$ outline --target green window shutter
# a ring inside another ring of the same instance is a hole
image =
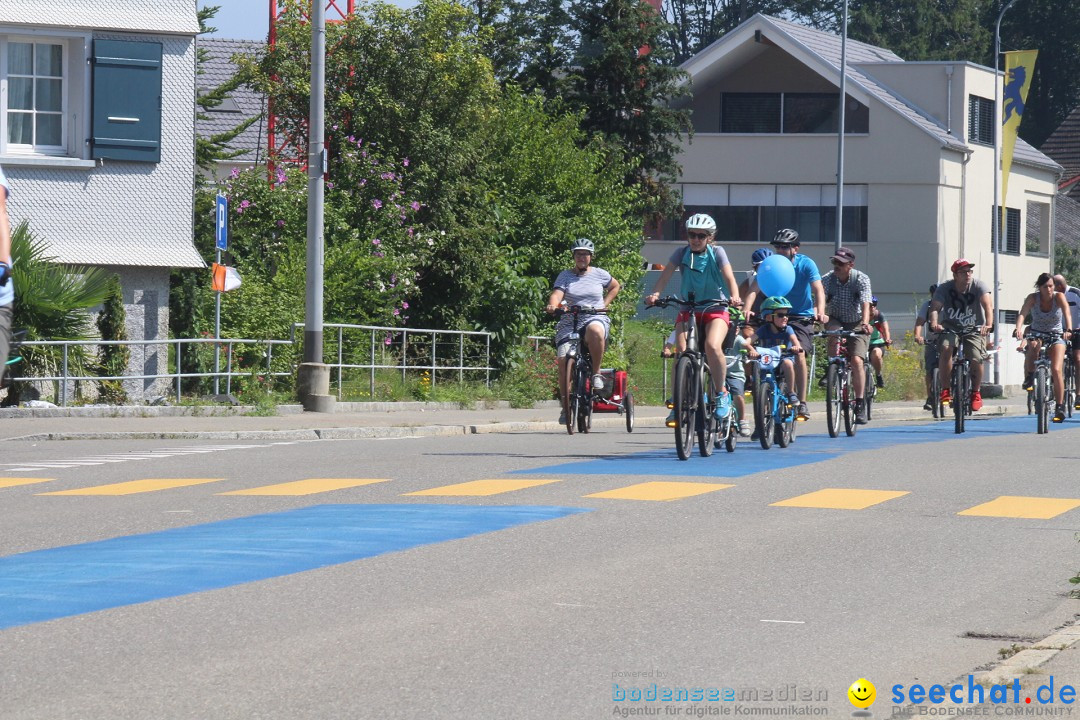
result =
[[[94,44],[93,67],[92,157],[120,160],[156,163],[160,161],[161,141],[162,71],[162,48],[161,43],[96,40]]]

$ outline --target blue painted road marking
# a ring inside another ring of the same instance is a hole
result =
[[[645,475],[733,478],[789,468],[833,459],[847,453],[900,445],[980,438],[1036,432],[1034,415],[1002,418],[971,419],[966,425],[966,433],[955,435],[951,419],[935,423],[884,427],[864,426],[852,437],[829,438],[827,434],[797,435],[795,443],[785,449],[776,446],[765,452],[756,441],[742,440],[733,454],[717,449],[711,458],[698,457],[696,451],[688,461],[678,461],[673,448],[553,465],[518,471],[524,474]],[[1077,428],[1077,420],[1051,425],[1051,430]]]
[[[284,512],[252,516],[134,536],[25,553],[0,558],[0,629],[239,584],[323,567],[423,545],[451,540],[589,511],[581,508],[535,506],[495,507],[448,505],[320,505]]]

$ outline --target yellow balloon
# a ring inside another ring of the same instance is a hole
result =
[[[874,685],[864,678],[860,678],[849,687],[848,692],[848,697],[853,706],[863,709],[867,708],[873,703],[876,698],[876,689]]]

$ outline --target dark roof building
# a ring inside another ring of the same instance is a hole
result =
[[[1074,200],[1080,200],[1080,107],[1076,107],[1040,148],[1042,152],[1052,158],[1065,169],[1059,187],[1062,193],[1066,194]]]
[[[259,116],[258,120],[228,143],[229,147],[242,153],[236,157],[221,163],[223,167],[253,165],[265,160],[267,144],[265,112],[265,97],[241,85],[232,92],[220,105],[208,111],[201,111],[196,123],[196,132],[198,136],[205,138],[230,131],[249,118]],[[197,79],[198,91],[200,95],[229,81],[238,69],[232,59],[237,55],[257,56],[262,50],[265,43],[253,41],[222,39],[200,36],[198,40],[198,48],[206,56],[200,67],[201,73]]]

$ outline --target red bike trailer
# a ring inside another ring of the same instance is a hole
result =
[[[634,425],[634,400],[629,384],[627,372],[623,370],[601,369],[601,374],[605,379],[605,389],[593,397],[593,412],[608,413],[617,413],[625,416],[627,432],[632,432]]]

